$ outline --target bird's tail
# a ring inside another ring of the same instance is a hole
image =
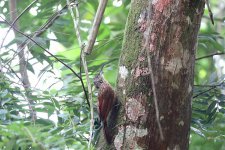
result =
[[[112,138],[111,129],[107,126],[107,122],[105,121],[104,120],[103,126],[103,130],[105,138],[108,144],[111,144],[112,140]]]

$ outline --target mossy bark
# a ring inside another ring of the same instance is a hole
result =
[[[197,41],[197,37],[204,8],[204,0],[196,1],[188,0],[184,1],[170,0],[155,0],[151,1],[145,0],[132,0],[131,6],[127,21],[120,61],[119,66],[119,70],[117,86],[117,94],[121,105],[119,113],[116,120],[117,124],[113,130],[115,135],[114,140],[111,145],[106,146],[107,144],[102,140],[98,147],[100,149],[141,149],[164,150],[174,149],[183,150],[188,149],[190,127],[191,115],[191,102],[194,72],[195,54]],[[159,115],[159,120],[162,127],[162,132],[165,140],[160,139],[159,128],[157,124],[156,109],[153,98],[153,87],[156,91],[156,97],[158,105]],[[150,55],[151,67],[148,65],[148,55]],[[152,87],[152,78],[156,84]],[[154,78],[150,77],[152,73]]]

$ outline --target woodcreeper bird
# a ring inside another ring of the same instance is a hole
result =
[[[117,100],[116,95],[114,91],[110,85],[104,78],[101,71],[94,79],[94,83],[95,87],[99,90],[98,95],[98,112],[101,123],[102,121],[103,126],[103,130],[105,138],[108,143],[111,143],[112,139],[111,128],[108,127],[108,118],[110,114],[111,111],[115,105]]]

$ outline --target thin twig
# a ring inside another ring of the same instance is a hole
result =
[[[100,25],[101,21],[103,17],[104,12],[107,4],[108,0],[100,0],[98,8],[94,19],[92,28],[90,33],[89,36],[88,42],[86,47],[85,48],[84,52],[87,54],[90,54],[92,51],[97,35]]]
[[[42,72],[41,73],[39,76],[39,78],[34,87],[35,89],[39,83],[41,80],[41,79],[45,74],[48,70],[47,69]],[[47,67],[47,68],[51,65],[48,64],[45,68]]]
[[[219,22],[224,23],[224,18],[219,18],[213,17],[214,21],[215,21]],[[210,19],[211,21],[211,18],[207,16],[203,16],[203,18]]]
[[[0,24],[7,24],[3,21],[0,21]]]
[[[87,64],[86,59],[86,55],[83,51],[82,49],[81,51],[82,61],[84,69],[86,76],[87,83],[88,87],[88,90],[90,102],[90,110],[91,114],[90,125],[90,133],[88,147],[90,150],[91,144],[93,131],[94,123],[94,114],[93,107],[92,92],[91,83],[89,77]]]
[[[36,31],[34,36],[40,36],[40,34],[41,34],[48,29],[48,28],[52,26],[54,22],[58,19],[63,12],[64,10],[68,9],[68,5],[67,4],[65,5],[58,11],[53,14],[50,18],[51,19],[46,20],[48,21]],[[70,3],[74,2],[76,0],[72,0]]]
[[[217,85],[209,85],[205,84],[203,85],[193,85],[196,87],[202,87],[203,88],[210,87],[219,86]]]
[[[161,141],[162,140],[164,140],[164,136],[162,131],[161,122],[160,124],[159,114],[158,101],[156,91],[155,82],[154,75],[152,69],[150,56],[149,51],[148,49],[147,52],[148,65],[151,78],[151,81],[153,93],[153,97],[155,106],[156,114],[156,119],[158,126],[160,134]]]
[[[47,150],[47,148],[40,142],[35,139],[35,136],[33,136],[29,129],[26,127],[22,128],[24,129],[25,132],[26,130],[28,137],[32,138],[31,139],[33,144],[40,146],[41,150]]]
[[[225,83],[224,82],[223,80],[222,82],[216,85],[213,85],[208,89],[204,91],[199,93],[200,94],[196,94],[194,97],[193,95],[193,99],[208,92],[218,87],[219,86],[220,86]]]
[[[18,80],[22,82],[21,78],[20,78],[10,65],[7,65],[8,67],[7,69],[6,65],[3,66],[6,70],[11,70],[11,71],[18,79]],[[1,57],[0,60],[1,61],[2,61]],[[2,73],[3,73],[2,69],[1,72]],[[7,73],[7,72],[6,71],[6,73]],[[21,83],[21,85],[22,85],[22,84]]]
[[[213,25],[214,25],[214,21],[213,14],[210,7],[209,2],[209,0],[205,0],[205,2],[207,6],[209,13],[210,18]]]
[[[90,124],[90,132],[89,136],[88,149],[92,148],[91,147],[92,136],[93,132],[94,120],[93,106],[92,95],[92,91],[91,84],[89,76],[88,68],[86,60],[86,55],[83,50],[83,47],[81,38],[79,28],[79,15],[78,4],[76,0],[75,3],[76,17],[75,17],[72,9],[70,5],[68,4],[70,4],[69,0],[67,0],[68,7],[70,11],[71,16],[73,20],[74,28],[74,30],[76,34],[80,48],[81,52],[82,65],[83,65],[86,77],[87,84],[88,90],[89,99],[90,105],[90,113],[91,111],[90,117],[91,115]],[[81,73],[81,67],[80,69],[80,75]]]
[[[150,74],[151,83],[153,92],[153,96],[155,108],[156,114],[156,121],[159,129],[160,137],[163,142],[164,138],[164,137],[160,121],[159,116],[158,98],[157,96],[155,84],[155,80],[152,68],[151,61],[151,57],[148,49],[146,49],[146,48],[148,44],[150,35],[148,35],[147,38],[146,40],[145,38],[145,44],[143,48],[144,50],[145,48],[147,52],[148,66]],[[148,16],[147,15],[148,27],[147,32],[150,34],[152,29],[151,30],[151,25],[150,21],[151,17],[150,18],[151,10],[151,1],[149,1]]]
[[[195,59],[196,61],[206,58],[212,57],[216,55],[225,55],[225,52],[215,52],[217,53],[213,53],[205,56],[200,57]]]
[[[43,50],[48,53],[48,54],[54,58],[59,62],[62,64],[72,72],[80,81],[85,95],[87,102],[87,103],[90,108],[90,102],[89,104],[88,96],[86,92],[83,80],[81,80],[81,78],[71,67],[66,64],[61,60],[54,55],[50,52],[47,50],[32,38],[22,32],[15,28],[13,29],[22,35],[26,37],[31,41],[41,48]],[[3,21],[4,19],[5,23],[6,23],[10,26],[12,25],[6,20],[2,17],[0,15],[0,19],[1,17]]]

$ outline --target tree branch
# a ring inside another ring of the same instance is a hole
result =
[[[67,4],[70,11],[71,16],[73,20],[74,28],[74,30],[76,34],[80,48],[81,52],[81,54],[80,58],[81,58],[85,73],[87,82],[88,91],[90,106],[90,113],[91,111],[90,117],[91,115],[90,124],[90,129],[89,138],[88,149],[90,149],[91,145],[93,131],[94,121],[93,103],[92,96],[92,91],[91,84],[89,76],[88,68],[86,60],[86,56],[83,50],[84,46],[83,47],[82,42],[79,29],[79,15],[78,4],[77,0],[76,0],[75,7],[76,13],[76,17],[75,17],[72,9],[70,5],[68,4],[70,3],[69,0],[67,0]],[[82,78],[81,71],[81,67],[80,70],[80,75]]]
[[[216,85],[212,85],[210,86],[208,84],[208,87],[210,87],[210,88],[204,91],[200,92],[200,93],[195,95],[194,97],[193,95],[193,99],[206,93],[214,89],[219,86],[221,86],[224,82],[223,80],[222,82]],[[195,86],[196,86],[196,85],[195,84]]]
[[[225,55],[225,52],[217,52],[204,56],[197,58],[194,60],[198,61],[202,59],[212,57],[216,55]]]
[[[213,25],[214,25],[213,13],[212,12],[209,4],[209,0],[205,0],[205,2],[207,6],[209,13],[210,18]]]
[[[90,54],[92,51],[97,35],[100,25],[101,21],[103,17],[104,12],[107,4],[108,0],[100,0],[99,5],[97,10],[96,15],[94,19],[93,25],[89,35],[89,37],[87,45],[85,48],[84,52],[87,54]]]

